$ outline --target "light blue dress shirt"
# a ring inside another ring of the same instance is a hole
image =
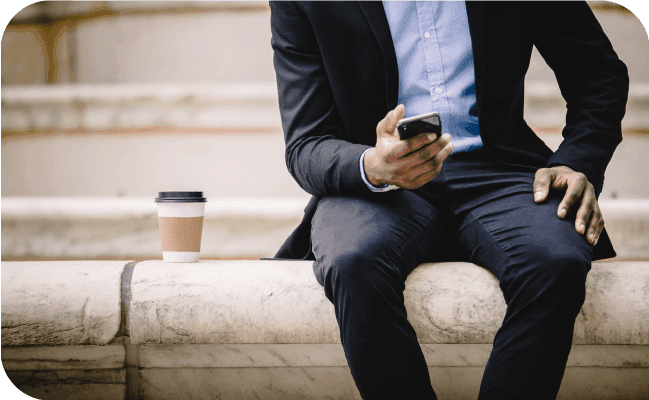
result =
[[[477,116],[472,115],[476,105],[474,63],[465,1],[382,1],[393,40],[398,63],[399,75],[399,103],[405,106],[405,118],[436,111],[441,116],[443,133],[449,133],[454,146],[454,153],[476,149],[483,145],[480,137]],[[361,174],[366,184],[372,191],[384,191],[386,187],[376,188],[366,180],[363,164],[365,152],[360,159]]]

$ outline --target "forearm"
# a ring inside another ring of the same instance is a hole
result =
[[[307,192],[315,196],[338,194],[369,193],[370,191],[363,181],[359,167],[360,156],[370,146],[355,144],[329,136],[311,137],[301,140],[289,148],[286,153],[286,162],[289,171],[300,187]]]
[[[554,72],[567,105],[566,124],[563,130],[564,140],[546,166],[564,165],[583,173],[596,188],[601,190],[603,175],[616,147],[622,139],[621,122],[625,112],[629,81],[626,66],[617,56],[604,32],[586,2],[530,2],[525,4],[534,22],[527,27],[533,31],[534,44]]]

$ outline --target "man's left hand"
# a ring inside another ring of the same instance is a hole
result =
[[[536,173],[533,188],[535,202],[539,203],[547,198],[550,188],[554,189],[565,190],[565,194],[558,208],[557,214],[559,218],[564,218],[571,207],[578,204],[579,208],[576,215],[575,230],[581,234],[585,234],[589,243],[595,246],[604,226],[604,222],[593,187],[584,174],[577,172],[566,166],[556,166],[549,168],[541,168]]]

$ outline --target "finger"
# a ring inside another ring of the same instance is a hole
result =
[[[377,136],[380,137],[384,135],[391,135],[395,133],[396,127],[399,120],[402,119],[405,111],[405,107],[403,104],[399,104],[396,108],[387,113],[387,115],[381,120],[377,126]]]
[[[387,153],[391,158],[402,158],[425,147],[434,143],[437,138],[437,135],[433,133],[423,133],[405,140],[401,140],[393,145]],[[427,159],[435,155],[438,150],[435,153],[424,159]],[[420,155],[421,159],[423,159],[424,155]]]
[[[453,143],[449,141],[449,143],[443,148],[439,151],[435,157],[439,163],[440,166],[452,152],[454,148],[454,144]]]
[[[558,208],[557,214],[559,218],[564,218],[567,214],[568,210],[576,203],[577,203],[582,196],[585,188],[585,183],[581,180],[572,180],[568,182],[566,192]]]
[[[586,238],[591,244],[595,245],[604,226],[604,220],[598,205],[595,204],[594,208],[588,228]]]
[[[423,174],[418,176],[415,180],[413,184],[413,188],[418,188],[424,185],[432,180],[438,175],[439,175],[439,169],[435,169]]]
[[[434,133],[423,133],[404,140],[402,140],[403,144],[401,144],[403,152],[406,154],[417,150],[423,147],[432,143],[437,139],[438,135]],[[450,140],[450,135],[448,136],[449,140]]]
[[[596,231],[595,237],[594,239],[593,246],[597,245],[598,241],[605,224],[603,217],[601,217],[598,224]]]
[[[452,142],[450,142],[445,146],[434,156],[425,162],[417,165],[414,167],[414,171],[416,171],[417,175],[425,173],[432,170],[441,170],[442,164],[453,151],[454,145]]]
[[[452,150],[453,145],[450,143],[435,157],[424,164],[419,165],[416,170],[413,171],[412,175],[416,177],[413,180],[415,187],[420,187],[432,180],[440,174],[444,160]]]
[[[589,190],[585,190],[582,197],[580,206],[577,212],[575,222],[575,229],[581,234],[586,234],[586,225],[588,224],[596,202],[595,194]]]
[[[432,141],[417,149],[413,149],[410,147],[409,140],[399,142],[392,150],[395,151],[395,155],[400,153],[400,157],[405,163],[410,163],[414,166],[426,162],[433,157],[434,157],[446,146],[450,143],[451,138],[450,134],[443,134],[439,139]]]
[[[402,104],[400,104],[388,114],[389,116],[388,123],[386,129],[386,133],[391,135],[395,134],[398,122],[403,118],[405,111],[405,106]]]
[[[542,168],[536,171],[535,178],[533,185],[534,198],[535,202],[540,202],[545,200],[549,192],[550,185],[555,176],[554,172],[551,170],[546,168]]]

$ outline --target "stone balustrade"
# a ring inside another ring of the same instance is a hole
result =
[[[310,261],[205,261],[189,264],[174,264],[151,260],[142,262],[114,261],[2,262],[2,363],[10,379],[24,392],[39,399],[179,399],[248,399],[359,398],[344,357],[333,309],[313,275]],[[649,280],[649,261],[596,261],[588,277],[586,301],[576,322],[571,354],[559,399],[646,399],[649,395]],[[432,382],[441,400],[476,398],[482,372],[491,349],[492,341],[506,309],[496,278],[484,269],[469,263],[424,264],[413,271],[406,283],[405,298],[409,319],[416,331],[429,367]]]

